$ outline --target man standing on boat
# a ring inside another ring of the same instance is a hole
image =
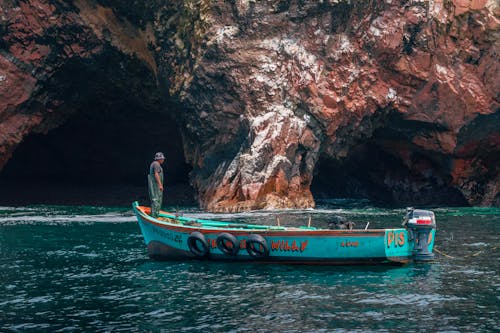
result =
[[[154,160],[151,164],[148,176],[148,184],[149,194],[151,202],[151,215],[154,217],[158,217],[162,204],[163,194],[163,170],[161,164],[164,164],[165,158],[162,152],[157,152],[155,155]]]

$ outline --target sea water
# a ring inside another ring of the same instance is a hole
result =
[[[500,330],[499,255],[500,208],[435,208],[437,224],[436,247],[443,255],[437,254],[435,262],[394,267],[369,266],[329,267],[239,263],[218,263],[193,260],[158,262],[148,258],[141,233],[130,208],[33,206],[29,207],[0,207],[0,331],[5,332],[95,332],[143,332],[152,331],[175,332],[362,332],[371,331],[394,332],[472,332]],[[307,225],[310,217],[313,226],[325,228],[333,215],[340,215],[355,222],[357,228],[364,228],[369,221],[369,228],[398,227],[405,209],[385,209],[372,207],[365,201],[322,201],[315,210],[262,211],[239,214],[207,214],[193,208],[170,207],[194,217],[268,224],[294,225]]]

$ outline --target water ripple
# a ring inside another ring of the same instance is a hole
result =
[[[325,332],[406,331],[498,331],[499,295],[498,237],[500,219],[489,210],[437,209],[438,231],[435,245],[457,259],[439,257],[436,263],[396,267],[319,267],[212,263],[195,261],[181,262],[155,262],[147,257],[141,234],[129,209],[111,209],[99,207],[82,207],[76,208],[44,206],[24,208],[0,208],[0,331],[40,331],[61,332],[84,331],[109,332],[114,331],[141,332],[155,331],[190,332],[208,331],[227,332]],[[240,219],[246,222],[265,223],[279,217],[283,222],[293,224],[304,223],[304,216],[312,216],[316,225],[324,225],[332,214],[344,215],[362,224],[367,219],[380,226],[399,224],[402,211],[358,206],[344,207],[338,202],[332,202],[315,210],[297,211],[269,211],[238,214],[208,214],[192,209],[189,213],[200,218]]]

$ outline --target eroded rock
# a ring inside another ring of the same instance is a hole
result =
[[[338,177],[352,177],[355,181],[346,183],[346,194],[357,192],[399,203],[415,200],[427,205],[436,199],[428,193],[452,193],[449,204],[498,205],[499,107],[499,7],[496,1],[381,1],[368,3],[360,1],[212,1],[134,2],[128,6],[123,1],[103,1],[99,4],[79,0],[72,6],[32,0],[17,7],[8,3],[1,10],[3,30],[0,59],[0,153],[0,165],[4,165],[24,136],[33,131],[47,131],[59,125],[72,110],[64,107],[68,103],[47,88],[46,82],[61,68],[73,59],[93,59],[110,47],[143,63],[155,79],[154,88],[184,108],[176,116],[182,128],[186,160],[193,166],[191,180],[203,208],[214,211],[232,211],[266,208],[302,208],[315,206],[310,187],[320,164],[332,166],[320,170],[337,172],[326,178],[339,182]],[[369,148],[375,154],[372,159],[384,167],[377,168],[359,152]],[[356,169],[356,174],[343,173],[345,168]],[[353,168],[354,161],[367,167]]]

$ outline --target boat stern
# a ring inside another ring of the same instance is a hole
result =
[[[403,221],[403,228],[393,229],[385,229],[385,241],[384,241],[386,256],[390,261],[402,263],[411,261],[418,262],[423,262],[432,261],[435,256],[433,252],[434,240],[436,229],[435,215],[432,211],[424,210],[417,210],[412,208],[408,208]]]
[[[436,222],[434,213],[432,211],[408,208],[403,224],[407,228],[409,240],[414,243],[412,252],[414,261],[421,262],[432,261],[435,256],[433,252],[434,239],[436,228]]]

